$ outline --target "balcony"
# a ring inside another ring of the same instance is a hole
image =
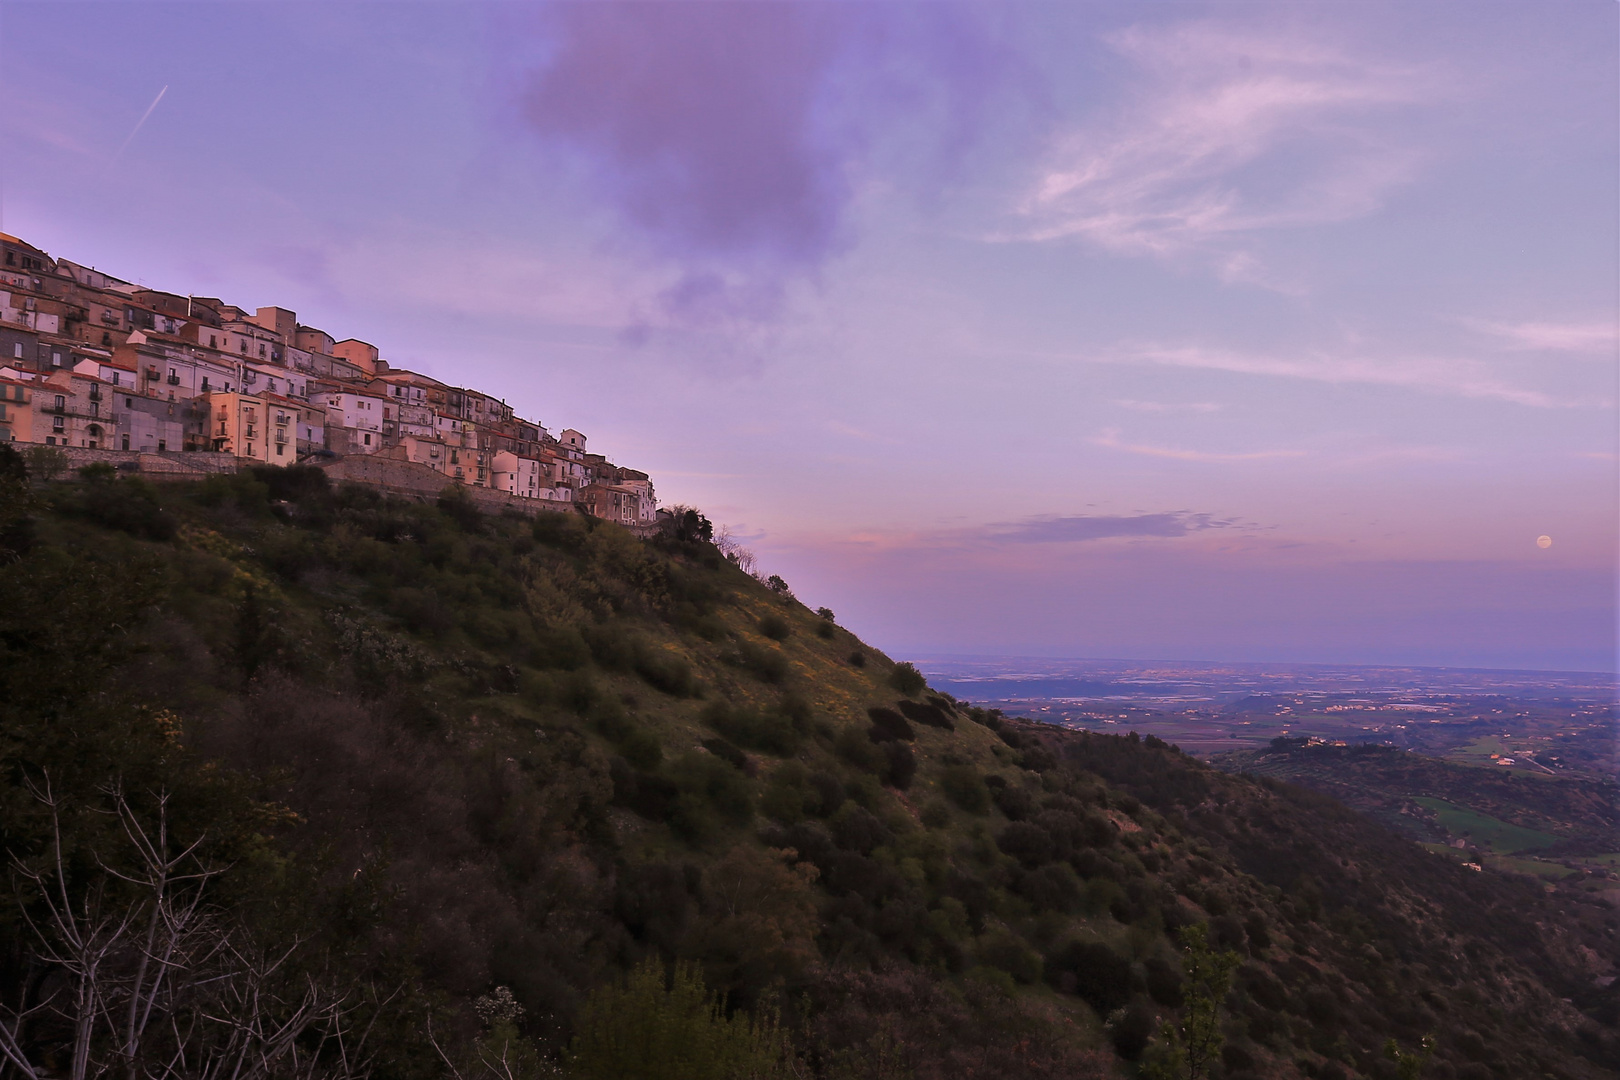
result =
[[[177,374],[170,374],[167,378],[167,383],[172,386],[177,386],[182,382]]]
[[[144,373],[144,379],[152,381],[156,381],[161,378],[161,374],[159,370],[155,368],[148,368]]]

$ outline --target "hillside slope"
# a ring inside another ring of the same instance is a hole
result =
[[[1158,1026],[1190,1007],[1176,931],[1199,922],[1242,960],[1224,1011],[1225,1046],[1213,1069],[1229,1078],[1394,1076],[1383,1043],[1440,1037],[1427,1076],[1615,1076],[1610,1017],[1581,1015],[1562,988],[1586,976],[1567,951],[1507,948],[1535,928],[1538,896],[1493,887],[1319,797],[1279,784],[1223,775],[1153,740],[1079,736],[1017,724],[929,692],[915,672],[725,561],[692,519],[652,542],[584,517],[488,518],[452,494],[433,505],[384,499],[364,488],[329,489],[317,471],[265,471],[161,489],[105,476],[0,492],[0,766],[6,774],[0,840],[23,869],[0,901],[6,1008],[42,1010],[14,1031],[35,1064],[60,1066],[71,1040],[57,988],[71,973],[29,927],[51,924],[53,888],[113,911],[141,867],[122,822],[164,827],[207,873],[207,910],[255,955],[290,955],[266,985],[292,974],[332,991],[324,1030],[369,1028],[374,1076],[475,1075],[492,1037],[517,1032],[511,1075],[544,1075],[578,1036],[582,1005],[644,959],[689,961],[738,1014],[780,1018],[797,1075],[860,1077],[1125,1076],[1158,1053]],[[306,1058],[336,1070],[329,1043]]]

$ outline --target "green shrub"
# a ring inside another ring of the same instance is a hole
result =
[[[760,619],[758,625],[759,632],[764,636],[772,640],[780,642],[784,641],[790,636],[791,630],[787,620],[778,614],[771,613]]]
[[[592,659],[602,668],[612,671],[632,671],[643,650],[642,642],[636,633],[623,625],[611,623],[588,625],[583,631],[583,637],[589,648]]]
[[[976,951],[979,962],[1005,972],[1020,984],[1029,985],[1041,980],[1043,969],[1042,957],[1014,935],[1003,931],[986,935],[980,942]]]
[[[252,517],[269,517],[269,488],[248,473],[216,474],[208,477],[195,487],[192,494],[196,502],[205,507],[233,507],[240,512]]]
[[[65,501],[62,508],[65,512],[94,522],[104,527],[146,539],[161,541],[171,540],[178,530],[177,521],[159,504],[157,492],[150,484],[138,479],[115,480],[92,480]]]
[[[783,824],[793,824],[804,819],[806,815],[806,804],[818,798],[810,785],[808,773],[798,761],[786,761],[772,774],[761,799],[761,810],[766,816]]]
[[[634,728],[634,723],[619,702],[609,697],[604,696],[596,699],[589,707],[589,719],[598,732],[610,741],[617,743],[627,738]]]
[[[102,482],[114,480],[117,476],[117,471],[112,464],[105,462],[93,462],[79,468],[77,472],[80,478],[88,482]]]
[[[882,744],[882,751],[886,759],[883,775],[886,783],[895,788],[903,791],[909,789],[917,769],[917,762],[909,746],[899,741],[890,741]]]
[[[866,662],[866,658],[863,652],[856,650],[849,655],[847,661],[852,667],[859,668],[864,668]]]
[[[578,550],[583,547],[590,525],[579,514],[568,513],[541,512],[536,515],[531,525],[531,534],[538,543],[565,550]]]
[[[662,745],[654,735],[644,727],[636,726],[618,742],[618,749],[622,756],[638,769],[649,770],[656,768],[662,761],[663,757]]]
[[[458,484],[445,486],[436,501],[437,508],[462,531],[468,533],[481,532],[484,524],[484,516],[474,503],[464,487]]]
[[[707,989],[696,967],[677,964],[667,982],[661,961],[648,960],[633,971],[623,985],[613,984],[594,991],[578,1015],[568,1060],[568,1076],[577,1080],[624,1080],[655,1077],[659,1080],[768,1080],[789,1075],[786,1066],[788,1042],[773,1018],[755,1020],[742,1010],[728,1017],[719,998]]]
[[[921,693],[926,687],[926,680],[913,664],[906,661],[895,665],[888,677],[889,686],[909,697]]]
[[[1132,986],[1132,972],[1130,960],[1100,942],[1070,942],[1048,957],[1046,965],[1047,979],[1062,992],[1074,994],[1085,1001],[1102,1017],[1125,1005],[1130,998]]]
[[[683,658],[667,650],[644,645],[635,659],[635,671],[644,681],[657,690],[674,697],[697,697],[700,692],[698,682],[689,663]]]
[[[946,703],[941,699],[935,698],[925,704],[909,700],[902,700],[896,704],[898,709],[905,717],[913,722],[949,731],[955,731],[955,723],[942,706]]]
[[[538,668],[551,668],[572,671],[582,668],[590,662],[591,652],[584,638],[574,626],[540,626],[535,631],[536,644],[530,662]]]
[[[326,495],[331,491],[329,478],[325,471],[319,467],[307,465],[294,465],[285,467],[267,466],[252,466],[249,471],[256,481],[265,485],[270,498],[278,501],[297,502]]]
[[[706,750],[731,766],[752,776],[753,771],[747,756],[741,749],[721,737],[712,737],[702,740],[700,745]]]
[[[587,714],[600,696],[599,690],[588,672],[581,670],[564,673],[552,680],[552,685],[555,689],[555,701],[582,716]]]
[[[759,646],[747,641],[738,643],[737,651],[727,658],[731,663],[752,673],[767,683],[780,684],[786,680],[789,669],[786,657],[776,648]]]
[[[723,737],[740,746],[781,757],[789,756],[796,752],[801,742],[801,736],[792,719],[776,711],[762,712],[744,707],[733,706],[723,701],[715,701],[705,708],[702,714],[703,721]]]
[[[850,726],[843,729],[838,735],[834,748],[839,757],[856,768],[872,774],[882,773],[887,765],[887,759],[881,748],[873,743],[862,729],[856,726]]]
[[[941,772],[939,780],[940,787],[946,796],[961,809],[971,814],[980,815],[987,813],[990,807],[990,798],[988,789],[981,774],[972,765],[947,765]]]
[[[436,594],[427,590],[412,588],[398,588],[389,592],[387,600],[387,610],[401,622],[406,630],[420,636],[436,639],[442,638],[454,628],[454,622],[449,611]]]
[[[713,830],[715,817],[739,827],[746,825],[753,819],[754,807],[750,785],[746,777],[735,768],[711,754],[689,752],[676,761],[672,769],[672,776],[682,794],[677,801],[677,811],[683,819],[672,823],[682,835],[693,842],[702,842]]]
[[[868,715],[872,722],[872,726],[867,733],[872,742],[880,742],[896,740],[910,742],[915,740],[916,736],[915,732],[905,718],[893,710],[880,707],[868,708]]]
[[[946,827],[950,824],[952,817],[948,804],[942,800],[934,799],[924,805],[920,816],[922,824],[926,827],[932,829],[941,829]]]

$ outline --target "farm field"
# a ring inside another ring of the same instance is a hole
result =
[[[1451,833],[1495,854],[1504,855],[1523,851],[1549,848],[1558,843],[1558,838],[1548,833],[1520,827],[1468,808],[1435,798],[1419,797],[1413,800],[1433,811],[1441,826]]]

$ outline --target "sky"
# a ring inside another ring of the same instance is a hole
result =
[[[700,506],[797,592],[888,653],[1616,669],[1620,84],[1617,7],[1606,0],[1410,4],[797,2],[343,3],[0,3],[0,228],[49,251],[172,292],[295,309],[303,323],[377,343],[390,363],[501,395],[526,417],[587,432],[593,450],[652,474],[661,502]]]

